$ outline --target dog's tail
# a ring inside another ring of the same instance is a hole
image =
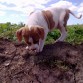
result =
[[[68,10],[70,14],[71,14],[78,19],[80,19],[82,17],[82,13],[80,16],[76,16],[71,10]]]

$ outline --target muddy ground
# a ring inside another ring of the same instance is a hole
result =
[[[19,43],[12,42],[6,39],[0,38],[0,83],[83,83],[83,44],[77,45],[73,45],[66,42],[58,42],[54,44],[45,45],[45,46],[42,52],[35,55],[34,56],[29,54],[28,53],[25,49],[26,45],[22,43],[19,44]]]

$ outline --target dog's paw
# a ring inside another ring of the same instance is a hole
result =
[[[32,55],[36,55],[39,51],[37,49],[33,49],[27,46],[26,48],[25,48],[28,53]]]
[[[44,49],[39,49],[39,52],[42,52],[43,50]]]
[[[56,40],[55,43],[59,42],[63,42],[64,41],[58,40]]]
[[[60,42],[60,40],[56,40],[55,43]]]

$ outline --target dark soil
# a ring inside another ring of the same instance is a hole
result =
[[[0,38],[0,83],[83,83],[83,44],[77,45],[73,45],[66,42],[58,42],[54,44],[45,45],[43,50],[42,52],[35,55],[30,55],[25,49],[26,45],[22,43],[15,43],[10,41],[6,39]]]

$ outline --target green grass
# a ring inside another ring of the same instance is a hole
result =
[[[70,25],[72,26],[67,26],[67,30],[68,34],[66,40],[65,38],[65,42],[68,42],[72,44],[78,44],[83,43],[83,25]],[[55,41],[56,41],[56,38],[57,40],[60,36],[60,34],[59,30],[57,30],[55,29],[54,31],[49,33],[45,43],[47,44],[52,43]]]
[[[79,25],[72,25],[74,26],[69,26],[68,29],[68,35],[65,41],[66,41],[73,44],[78,44],[83,43],[83,26]]]
[[[15,24],[11,24],[10,22],[6,22],[8,23],[0,24],[0,37],[6,38],[12,40],[12,41],[16,41],[17,40],[16,35],[16,30],[23,26],[22,24],[17,24],[19,25]]]
[[[64,40],[67,42],[74,44],[78,44],[83,43],[83,25],[70,25],[72,26],[67,26],[67,28],[68,34],[66,39]],[[6,22],[8,23],[0,24],[0,37],[3,37],[9,39],[13,41],[16,41],[17,40],[16,36],[15,32],[16,34],[16,30],[25,25],[23,23],[17,24],[19,25],[15,24],[11,24],[10,22]],[[56,30],[55,28],[55,30],[49,33],[48,34],[47,38],[46,39],[45,44],[54,43],[52,42],[56,41],[56,38],[57,40],[60,36],[60,34],[59,30]]]

